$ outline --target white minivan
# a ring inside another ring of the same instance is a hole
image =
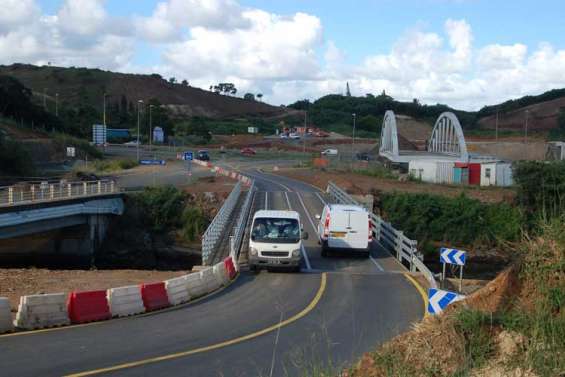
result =
[[[370,244],[372,240],[372,232],[369,212],[363,207],[351,205],[329,204],[324,207],[322,214],[315,217],[319,220],[317,232],[322,249],[322,256],[326,257],[331,250],[360,253],[368,257],[370,253]]]
[[[303,231],[303,229],[298,212],[294,211],[260,210],[254,214],[249,243],[249,262],[250,270],[254,271],[262,267],[284,267],[289,268],[295,271],[300,271],[300,265],[302,257],[302,240],[308,239],[308,233]]]
[[[337,156],[338,154],[338,150],[336,149],[326,149],[320,153],[323,155],[326,156]]]

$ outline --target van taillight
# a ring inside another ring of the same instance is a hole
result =
[[[372,227],[371,221],[369,219],[368,224],[368,229],[369,231],[368,240],[371,241],[373,240]]]
[[[327,215],[326,215],[324,227],[324,235],[326,238],[329,234],[329,232],[330,216],[329,211]]]

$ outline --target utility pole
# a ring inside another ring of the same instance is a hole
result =
[[[356,113],[354,113],[352,114],[353,118],[353,123],[352,142],[352,161],[351,165],[352,169],[350,170],[353,170],[354,156],[355,150],[354,152],[355,138],[356,119]]]
[[[46,96],[47,88],[44,88],[43,93],[43,104],[44,110],[47,110],[46,100]]]
[[[140,159],[140,149],[139,151],[140,143],[140,107],[143,103],[143,101],[142,100],[138,100],[137,113],[137,140],[136,144],[137,154],[137,161],[141,160]]]
[[[153,105],[149,105],[149,140],[150,154],[152,151],[152,108],[155,106]]]
[[[305,149],[306,145],[305,146],[306,142],[307,124],[307,111],[305,111],[304,123],[303,140],[303,151],[304,155],[306,153]]]
[[[527,136],[528,126],[529,110],[526,110],[526,114],[525,129],[525,136],[524,141],[526,145],[527,143]]]
[[[58,118],[58,98],[59,94],[57,93],[55,93],[55,114]]]
[[[495,132],[495,140],[497,144],[498,142],[498,135],[499,117],[499,108],[497,107],[496,115]]]
[[[103,93],[103,125],[106,126],[106,100],[107,94],[105,93]]]

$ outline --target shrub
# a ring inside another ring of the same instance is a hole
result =
[[[4,173],[8,175],[21,176],[31,175],[34,171],[31,157],[27,149],[17,142],[4,139],[0,132],[0,173]]]
[[[147,187],[142,193],[135,195],[135,202],[140,207],[143,223],[155,232],[163,232],[176,227],[180,224],[181,217],[185,200],[184,194],[179,190],[172,186],[165,186],[161,187]]]
[[[182,224],[183,222],[182,234],[185,240],[191,241],[195,241],[205,230],[209,223],[208,219],[206,217],[201,209],[196,207],[186,206],[182,214]]]

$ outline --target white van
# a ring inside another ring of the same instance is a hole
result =
[[[321,215],[315,215],[319,222],[317,231],[322,250],[322,256],[326,257],[331,250],[339,250],[355,252],[359,252],[368,257],[370,252],[370,244],[372,240],[372,232],[369,212],[361,206],[348,205],[330,204],[325,206]]]
[[[337,156],[338,154],[338,150],[336,149],[326,149],[320,153],[323,155],[326,156]]]
[[[303,231],[303,229],[298,212],[292,211],[260,210],[255,213],[252,224],[249,245],[249,262],[250,270],[254,271],[261,267],[287,267],[300,272],[302,241],[308,238],[308,233]]]

